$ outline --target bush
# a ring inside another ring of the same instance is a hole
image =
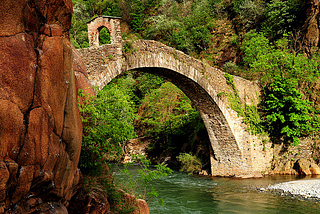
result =
[[[244,53],[243,59],[247,65],[251,68],[251,72],[256,74],[259,78],[262,83],[267,84],[271,82],[275,76],[280,75],[289,79],[294,79],[300,82],[314,82],[319,75],[319,63],[315,60],[307,58],[301,54],[297,54],[293,53],[288,50],[288,41],[286,37],[279,40],[273,46],[269,41],[262,33],[258,33],[251,31],[245,35],[245,38],[241,47],[241,49]]]
[[[230,74],[234,75],[235,74],[239,71],[239,67],[233,62],[231,61],[229,61],[223,64],[223,71]]]
[[[273,81],[270,85],[265,87],[265,98],[261,104],[265,119],[267,128],[272,137],[279,139],[283,137],[291,142],[295,146],[299,145],[299,137],[309,134],[312,130],[313,132],[311,112],[311,102],[302,99],[302,94],[296,89],[297,83],[291,79],[289,79],[276,75]]]
[[[182,153],[176,158],[181,162],[182,166],[181,171],[184,172],[190,173],[191,174],[198,173],[200,172],[202,168],[202,164],[200,160],[196,156],[186,153]]]
[[[98,92],[95,98],[89,98],[86,103],[80,106],[81,118],[83,125],[83,140],[79,166],[84,174],[95,174],[99,173],[100,167],[106,160],[106,155],[118,159],[122,153],[122,144],[128,140],[135,137],[133,123],[135,116],[134,104],[131,100],[130,91],[130,80],[128,78],[117,82],[126,85],[126,90],[123,90],[112,84],[107,85],[104,89]]]
[[[173,170],[172,170],[168,167],[162,164],[158,164],[154,166],[154,168],[151,167],[151,161],[147,159],[146,158],[145,156],[141,155],[133,155],[133,163],[126,163],[122,172],[127,175],[129,179],[127,181],[134,189],[133,191],[141,198],[145,199],[147,201],[151,198],[158,198],[159,200],[160,205],[162,205],[163,201],[159,196],[158,192],[154,190],[152,186],[151,181],[156,180],[154,179],[164,178],[173,173]],[[139,167],[137,170],[139,175],[136,179],[132,179],[132,175],[127,168],[134,165]]]

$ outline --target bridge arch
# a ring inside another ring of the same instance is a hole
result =
[[[80,50],[81,54],[86,61],[90,82],[94,85],[101,89],[113,79],[123,72],[131,70],[137,70],[158,75],[168,80],[180,88],[190,99],[195,105],[200,113],[206,127],[209,137],[211,143],[212,153],[210,158],[211,162],[211,171],[212,175],[226,176],[232,176],[252,174],[252,172],[265,170],[269,160],[258,157],[253,151],[252,144],[249,139],[253,137],[246,130],[243,124],[242,118],[238,117],[236,112],[230,109],[226,100],[222,98],[217,94],[230,93],[231,89],[227,84],[223,72],[187,55],[183,53],[156,41],[142,40],[138,40],[133,42],[127,42],[127,47],[126,52],[119,52],[119,46],[105,45],[98,48],[94,47]]]
[[[212,151],[211,158],[211,173],[214,175],[224,175],[231,176],[238,174],[247,173],[247,171],[251,171],[251,167],[247,160],[244,158],[241,137],[234,128],[234,122],[229,110],[222,100],[218,97],[218,93],[229,93],[229,87],[226,83],[225,78],[220,70],[211,67],[181,52],[157,42],[153,41],[138,40],[131,44],[133,50],[125,54],[126,66],[122,71],[131,70],[137,70],[158,75],[170,81],[183,91],[195,105],[197,109],[200,113],[207,130],[211,144]]]

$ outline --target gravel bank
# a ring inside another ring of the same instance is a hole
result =
[[[277,193],[277,194],[291,196],[306,199],[312,199],[318,201],[320,201],[320,179],[314,179],[310,180],[299,180],[287,182],[271,185],[270,185],[266,188],[260,188],[260,191],[264,192],[268,192]]]

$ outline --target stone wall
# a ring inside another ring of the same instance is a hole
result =
[[[223,94],[231,93],[232,89],[226,82],[223,72],[185,54],[181,52],[154,41],[139,40],[132,42],[125,42],[120,46],[105,46],[83,49],[79,50],[85,62],[89,75],[90,82],[101,89],[114,78],[124,71],[137,69],[146,72],[152,73],[163,77],[169,80],[179,87],[193,102],[202,116],[208,132],[211,143],[212,151],[211,161],[212,169],[212,175],[233,176],[241,176],[251,174],[257,171],[265,171],[270,166],[270,162],[272,158],[271,148],[266,149],[269,145],[263,144],[261,139],[256,136],[251,135],[247,130],[242,118],[238,117],[237,113],[229,107],[228,98],[218,95]],[[259,89],[256,85],[241,78],[235,77],[235,84],[239,91],[242,100],[248,104],[256,103],[258,99]],[[126,52],[121,52],[122,45],[126,47]]]

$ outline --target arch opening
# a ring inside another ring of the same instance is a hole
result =
[[[111,44],[111,37],[110,32],[108,28],[104,26],[98,28],[98,41],[100,46],[106,44]]]
[[[120,123],[127,120],[129,113],[134,111],[136,115],[132,125],[133,125],[136,136],[121,143],[122,149],[126,154],[124,156],[124,161],[130,160],[130,155],[135,154],[139,150],[146,154],[154,163],[160,163],[165,162],[171,167],[179,167],[180,163],[177,159],[181,152],[191,154],[197,157],[201,160],[203,166],[200,171],[205,170],[209,175],[211,170],[210,165],[210,141],[207,131],[200,114],[196,109],[192,102],[188,98],[185,93],[172,83],[159,77],[154,73],[135,70],[120,74],[100,90],[103,94],[107,94],[110,98],[105,99],[105,107],[110,114],[114,114],[114,118],[109,118],[109,122],[115,119],[120,121],[111,128],[110,132],[115,131]],[[121,106],[121,103],[133,103],[133,106]],[[123,133],[128,134],[128,126]],[[144,152],[140,148],[148,148]],[[119,112],[125,115],[119,117]]]

